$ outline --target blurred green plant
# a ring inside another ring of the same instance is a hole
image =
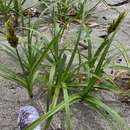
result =
[[[13,21],[13,25],[17,27],[18,27],[19,22],[18,24],[18,18],[21,17],[21,22],[24,22],[22,21],[23,17],[22,19],[23,15],[22,5],[23,5],[25,1],[17,0],[0,0],[0,16],[2,16],[4,20],[4,22],[8,21],[10,19],[14,20]]]
[[[7,0],[0,0],[0,15],[3,15],[4,16],[4,20],[7,21],[7,20],[9,16],[8,17],[9,14],[12,10],[12,6],[13,0],[11,0],[7,2]]]
[[[80,19],[81,15],[80,17],[83,7],[82,9],[82,4],[83,0],[40,0],[39,5],[41,10],[41,14],[48,15],[50,16],[50,20],[49,21],[54,24],[54,22],[56,22],[62,25],[62,26],[73,22],[79,22],[78,19]],[[100,3],[103,2],[104,2],[104,0],[100,0],[96,2],[95,3],[94,5],[89,7],[87,4],[88,1],[86,1],[85,15],[84,16],[86,20],[87,23],[87,18],[88,20],[91,16],[92,18],[92,14]]]

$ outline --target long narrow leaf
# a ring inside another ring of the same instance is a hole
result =
[[[116,129],[119,130],[117,129],[124,130],[129,130],[130,129],[127,124],[124,120],[125,119],[121,118],[119,114],[106,105],[98,99],[96,97],[92,96],[89,96],[85,98],[84,101],[89,104],[91,105],[91,104],[100,109],[102,109],[108,113],[112,118],[113,123],[115,119],[116,123],[117,121],[117,124]]]
[[[62,85],[63,89],[64,97],[65,103],[66,117],[66,122],[67,130],[73,130],[71,128],[71,124],[70,111],[69,104],[70,106],[69,101],[69,97],[67,88],[66,84],[63,83]]]

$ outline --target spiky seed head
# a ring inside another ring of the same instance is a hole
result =
[[[7,33],[6,32],[7,39],[10,44],[13,48],[16,48],[18,44],[19,39],[18,38],[15,33],[15,29],[11,21],[9,19],[5,24],[6,29]]]

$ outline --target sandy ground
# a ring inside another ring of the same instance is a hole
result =
[[[17,119],[18,113],[20,106],[27,105],[25,104],[30,104],[30,102],[25,89],[21,88],[14,83],[13,83],[2,78],[0,78],[0,130],[19,130],[18,126],[17,125]],[[77,104],[73,106],[72,111],[72,118],[73,130],[109,130],[104,120],[99,118],[99,116],[93,111],[89,108],[81,104],[79,105]],[[106,10],[106,7],[102,5],[99,6],[101,7],[97,9],[97,14],[94,14],[98,17],[95,22],[99,24],[99,26],[95,27],[93,30],[93,35],[95,35],[95,42],[97,37],[97,36],[101,35],[106,32],[103,31],[106,24],[111,22],[111,20],[117,16],[117,11],[110,9]],[[112,107],[123,116],[130,126],[130,105],[122,104],[116,101],[115,97],[112,97],[112,94],[111,96],[107,96],[110,101],[108,104]],[[121,30],[117,36],[116,40],[118,40],[122,43],[127,46],[130,46],[130,13],[125,20],[124,24],[121,28]],[[15,66],[15,63],[11,62],[9,57],[2,53],[0,53],[0,63],[4,64],[3,63]],[[130,3],[117,8],[119,12],[120,11],[126,10],[130,12]],[[62,120],[61,118],[61,123],[63,119],[64,121],[64,116]],[[114,1],[118,1],[120,0],[116,0]],[[104,21],[104,17],[106,18]],[[60,114],[63,115],[63,113]]]

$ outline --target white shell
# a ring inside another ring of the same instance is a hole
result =
[[[36,108],[32,106],[28,105],[28,106],[21,107],[20,110],[18,118],[18,124],[21,130],[22,130],[31,123],[38,119],[39,118],[39,114]],[[38,126],[34,129],[32,130],[41,130],[41,126],[40,125]]]

